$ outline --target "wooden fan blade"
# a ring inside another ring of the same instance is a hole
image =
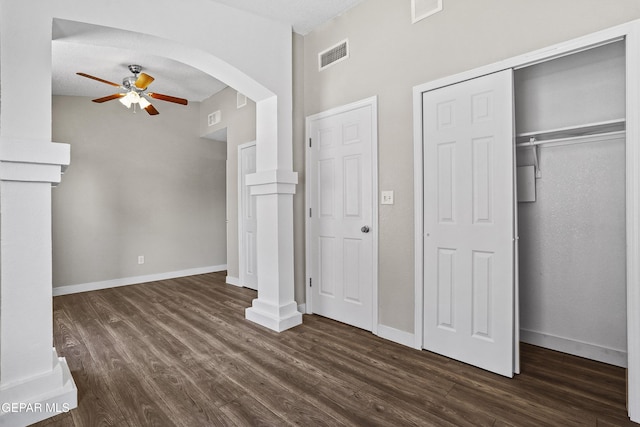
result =
[[[127,94],[121,93],[117,93],[119,94],[114,94],[100,98],[96,99],[93,99],[92,101],[97,103],[101,103],[112,100],[124,97]]]
[[[150,104],[145,109],[148,113],[150,115],[158,115],[159,113],[155,108],[154,106]]]
[[[137,88],[142,89],[146,89],[150,83],[151,84],[154,80],[153,77],[147,74],[143,73],[141,73],[135,83],[134,83]]]
[[[188,105],[188,101],[185,99],[161,94],[157,93],[147,93],[148,96],[152,98],[161,100],[175,103],[184,105]]]
[[[79,72],[75,74],[91,79],[107,84],[117,87],[120,87],[120,84],[114,83],[97,77],[89,75],[90,74],[82,73]]]

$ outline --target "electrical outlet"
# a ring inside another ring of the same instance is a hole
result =
[[[138,264],[144,264],[145,262],[145,257],[143,255],[139,255],[141,256],[138,256]]]
[[[381,204],[386,205],[393,205],[394,203],[394,191],[382,191],[381,194]]]

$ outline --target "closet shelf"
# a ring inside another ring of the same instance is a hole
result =
[[[569,141],[570,139],[593,135],[606,134],[622,132],[625,130],[625,118],[612,120],[554,129],[542,131],[530,132],[516,134],[516,147],[522,147],[536,145],[553,142],[564,141]]]

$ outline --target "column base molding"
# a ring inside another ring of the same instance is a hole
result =
[[[58,357],[55,348],[52,348],[52,370],[47,373],[25,381],[6,384],[0,384],[0,426],[26,426],[68,411],[77,407],[77,389],[66,361],[63,357]]]
[[[253,300],[252,307],[245,309],[245,315],[246,319],[272,330],[279,332],[289,329],[302,324],[302,314],[298,311],[296,302],[294,301],[282,306],[276,306],[262,301],[258,298]]]

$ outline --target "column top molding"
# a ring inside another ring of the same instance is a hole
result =
[[[0,138],[0,180],[5,181],[32,182],[40,182],[56,184],[60,182],[62,173],[70,163],[70,145],[45,141],[23,140],[4,138]]]
[[[298,182],[298,173],[296,172],[285,170],[269,170],[267,171],[260,171],[246,176],[246,185],[250,187],[251,195],[287,194],[295,194],[295,187]]]
[[[24,140],[0,137],[0,162],[30,163],[36,164],[59,165],[65,167],[70,164],[70,145],[66,144],[47,141],[31,140]]]

